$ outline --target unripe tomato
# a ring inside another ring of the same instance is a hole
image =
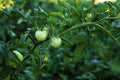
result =
[[[42,41],[46,40],[46,39],[48,35],[48,30],[46,29],[42,30],[44,31],[38,30],[35,32],[35,36],[38,41]]]
[[[16,50],[13,50],[13,52],[21,62],[23,61],[23,57],[21,53]]]
[[[45,28],[44,26],[43,31],[47,31],[45,32],[49,33],[49,30],[46,26]]]
[[[59,47],[60,46],[62,42],[61,38],[57,37],[52,37],[50,40],[50,45],[55,48]]]
[[[89,21],[93,20],[93,16],[94,17],[92,13],[88,13],[86,17],[86,20]]]

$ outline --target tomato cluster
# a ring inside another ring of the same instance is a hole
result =
[[[35,33],[35,39],[36,37],[37,41],[41,42],[39,41],[45,41],[47,38],[49,33],[49,29],[46,27],[44,27],[43,30],[37,30]],[[61,38],[57,37],[53,36],[55,37],[51,37],[50,41],[50,45],[55,48],[59,47],[60,46],[62,42]]]

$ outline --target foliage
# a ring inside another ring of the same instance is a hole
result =
[[[53,3],[46,0],[14,0],[14,6],[7,7],[5,8],[1,8],[1,3],[0,6],[0,62],[0,80],[111,80],[119,80],[120,70],[120,61],[119,63],[120,57],[120,0],[114,3],[110,2],[106,2],[97,5],[93,5],[92,1],[84,0],[68,0],[64,1],[64,0]],[[46,27],[49,29],[47,38],[43,41],[38,41],[35,36],[35,32],[39,29],[43,29]],[[59,37],[62,39],[62,43],[60,47],[55,48],[50,45],[50,39],[53,37]],[[18,55],[16,56],[13,51],[17,51]],[[22,58],[19,58],[19,54],[20,56]]]
[[[0,11],[4,10],[5,8],[9,8],[13,6],[14,4],[15,3],[11,0],[0,0]]]

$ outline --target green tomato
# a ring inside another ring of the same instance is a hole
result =
[[[93,20],[93,16],[94,17],[92,13],[88,13],[86,17],[86,20],[89,21]]]
[[[42,30],[39,30],[35,32],[35,36],[38,41],[42,41],[46,40],[48,35],[48,31],[46,30],[40,31]]]
[[[49,33],[49,28],[45,27],[44,26],[43,31],[47,31],[45,32]]]
[[[57,37],[52,37],[50,40],[50,45],[55,48],[59,47],[60,46],[62,42],[61,38]]]
[[[16,50],[13,50],[13,52],[21,62],[23,61],[23,57],[21,53]]]

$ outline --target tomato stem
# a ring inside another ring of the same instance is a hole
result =
[[[70,31],[72,31],[72,30],[84,27],[90,26],[94,26],[101,29],[103,31],[104,31],[110,35],[116,42],[120,47],[120,42],[116,39],[118,38],[113,37],[115,36],[113,35],[109,32],[110,31],[106,29],[102,26],[96,23],[91,22],[87,22],[89,23],[78,24],[70,28],[59,35],[60,36],[62,36]]]
[[[109,20],[116,19],[120,19],[120,17],[107,17],[103,18],[95,22],[99,22],[105,20]]]

